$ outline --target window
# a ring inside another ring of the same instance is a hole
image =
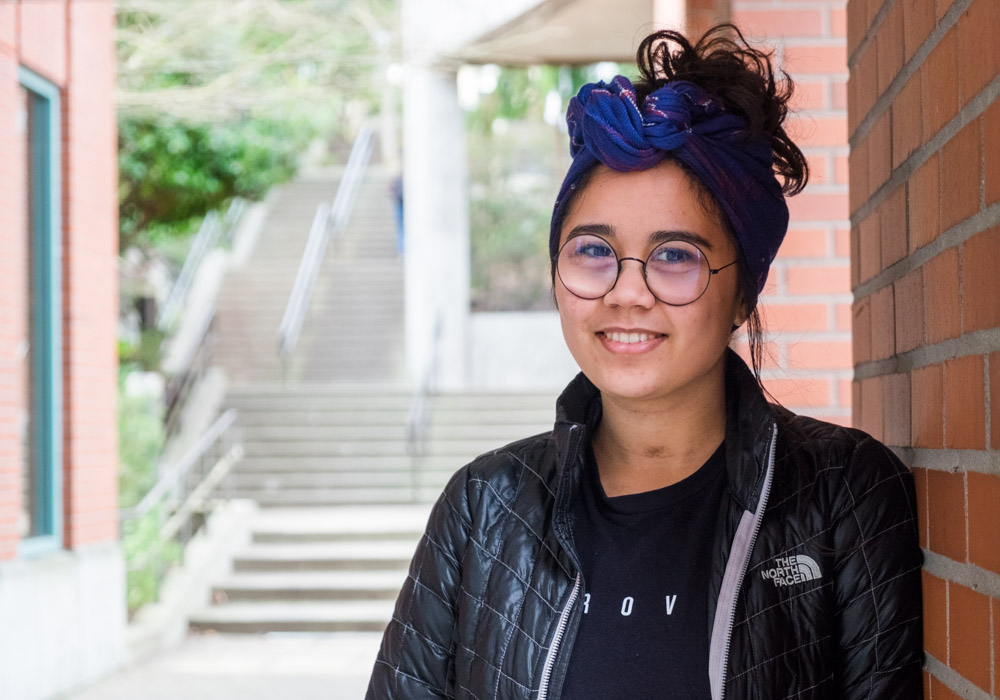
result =
[[[19,528],[21,539],[20,554],[31,556],[62,547],[62,459],[61,254],[60,101],[58,88],[22,66],[19,72],[19,136],[21,147],[20,172],[23,230],[23,267],[26,293],[18,344],[18,357],[21,363],[22,391],[19,426],[21,437],[23,499]]]

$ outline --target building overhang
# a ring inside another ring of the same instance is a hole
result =
[[[451,58],[464,63],[520,66],[541,64],[572,65],[588,64],[603,61],[633,62],[638,43],[654,29],[654,0],[616,0],[613,4],[603,0],[542,0],[511,20],[468,43],[453,53]]]

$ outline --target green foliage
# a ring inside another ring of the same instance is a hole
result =
[[[118,339],[118,354],[120,366],[125,366],[144,371],[159,371],[163,339],[166,333],[157,328],[140,330],[139,343],[132,343],[123,339]]]
[[[164,431],[162,423],[162,408],[158,400],[149,396],[127,396],[124,391],[124,378],[132,367],[124,366],[120,373],[118,400],[119,468],[119,508],[134,507],[157,482],[156,464],[164,444]],[[161,511],[156,507],[139,519],[123,523],[122,545],[126,566],[126,589],[128,608],[130,615],[141,606],[157,599],[162,577],[170,565],[179,560],[180,549],[176,542],[160,542]]]
[[[154,508],[144,516],[127,524],[122,534],[122,547],[126,565],[126,593],[128,613],[130,617],[141,607],[158,600],[161,583],[169,568],[180,561],[182,557],[182,550],[179,544],[173,541],[162,542],[159,538],[161,523],[161,514],[159,508]]]
[[[119,466],[119,506],[123,508],[134,506],[156,481],[156,462],[164,445],[163,411],[159,401],[151,396],[128,396],[123,389],[123,381],[119,381],[118,402]]]
[[[295,172],[298,156],[312,135],[311,131],[291,124],[255,119],[232,123],[189,123],[168,116],[152,117],[134,115],[123,117],[119,123],[120,250],[135,245],[154,245],[162,238],[190,231],[195,221],[237,196],[249,199],[261,199],[271,186],[289,179]]]
[[[509,193],[484,200],[471,207],[471,228],[475,233],[472,254],[472,287],[473,307],[477,310],[527,310],[548,307],[548,281],[543,232],[548,224],[544,211],[525,199]]]
[[[469,132],[471,190],[470,210],[471,285],[472,305],[475,310],[526,310],[550,308],[547,243],[549,215],[558,184],[557,173],[564,164],[556,149],[564,137],[555,129],[540,122],[523,121],[511,123],[496,133]]]
[[[116,0],[117,99],[119,108],[120,250],[136,245],[146,249],[187,236],[208,211],[220,208],[235,196],[260,200],[271,186],[293,177],[299,155],[314,137],[350,138],[360,118],[377,111],[382,87],[380,73],[394,57],[393,31],[397,21],[396,0],[172,0],[168,2]]]

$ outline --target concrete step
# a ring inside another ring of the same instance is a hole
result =
[[[401,426],[406,424],[408,409],[400,408],[374,411],[337,409],[328,411],[291,409],[279,411],[255,410],[241,410],[241,421],[243,425],[298,426]],[[471,426],[483,425],[490,426],[522,426],[534,430],[541,426],[549,429],[554,419],[554,409],[517,411],[488,411],[433,410],[430,417],[430,427]],[[229,402],[232,406],[240,408],[235,402]]]
[[[312,411],[409,410],[413,400],[411,392],[361,393],[350,391],[340,391],[335,388],[324,387],[322,381],[307,385],[291,385],[287,387],[280,383],[272,383],[252,391],[240,390],[235,387],[227,393],[228,405],[250,410],[308,410]],[[506,395],[486,396],[457,396],[447,395],[431,397],[427,402],[427,408],[434,414],[441,412],[462,412],[468,416],[470,412],[481,412],[485,415],[494,415],[498,413],[528,411],[548,414],[548,424],[555,418],[555,397]]]
[[[267,533],[273,536],[298,536],[304,534],[334,535],[357,539],[365,539],[390,533],[407,533],[398,539],[416,541],[422,533],[430,511],[427,505],[398,506],[394,505],[385,507],[350,507],[272,510],[256,515],[253,528],[254,534]]]
[[[210,607],[193,616],[190,622],[191,629],[202,631],[213,630],[220,633],[314,632],[361,631],[383,631],[392,615],[393,602],[389,600],[379,601],[353,601],[307,601],[297,602],[235,603]]]
[[[263,492],[256,490],[233,490],[234,497],[252,499],[262,508],[272,508],[365,505],[432,503],[439,497],[448,480],[444,479],[435,484],[431,477],[421,479],[417,489],[407,486],[391,487],[387,486],[290,489]]]
[[[402,423],[390,425],[341,424],[327,425],[302,425],[282,422],[257,424],[252,432],[252,442],[321,442],[401,441],[405,443],[408,433],[407,426]],[[462,441],[488,441],[498,446],[514,440],[532,435],[544,430],[544,426],[513,423],[444,424],[438,423],[430,427],[428,436],[431,442]]]
[[[363,440],[351,441],[320,440],[276,441],[258,441],[251,430],[244,438],[245,451],[249,455],[262,457],[307,456],[397,456],[405,455],[407,450],[407,441],[402,439]],[[428,453],[435,455],[469,459],[501,446],[494,440],[488,439],[482,440],[459,439],[455,440],[430,440],[425,443]]]
[[[303,543],[257,544],[236,555],[233,562],[234,573],[277,571],[338,571],[345,570],[378,571],[406,569],[414,552],[416,541],[409,539],[394,540]]]
[[[336,473],[342,471],[360,471],[364,472],[391,471],[408,471],[411,467],[411,458],[405,454],[375,456],[351,456],[347,457],[307,455],[293,456],[275,456],[271,457],[250,455],[244,456],[236,468],[236,473],[274,473],[302,473],[307,472]],[[420,460],[420,470],[454,472],[464,464],[452,456],[432,455],[426,456]]]
[[[213,601],[220,603],[248,601],[369,600],[395,600],[406,577],[406,569],[395,571],[362,571],[314,572],[246,574],[231,577],[217,584],[213,589]]]
[[[414,473],[408,470],[396,471],[341,471],[329,473],[303,472],[270,472],[236,473],[232,475],[232,488],[242,494],[254,497],[285,490],[356,489],[381,489],[385,488],[402,489],[410,488],[414,481]],[[416,475],[416,483],[421,484],[444,484],[454,471],[430,471],[421,469]]]

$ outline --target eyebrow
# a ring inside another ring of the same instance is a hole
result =
[[[688,230],[673,229],[669,230],[659,230],[650,234],[648,239],[650,244],[655,246],[668,241],[681,240],[692,243],[708,251],[713,251],[713,245],[701,235]],[[573,228],[570,232],[567,239],[580,235],[591,234],[614,240],[616,236],[614,228],[606,224],[582,224]]]

